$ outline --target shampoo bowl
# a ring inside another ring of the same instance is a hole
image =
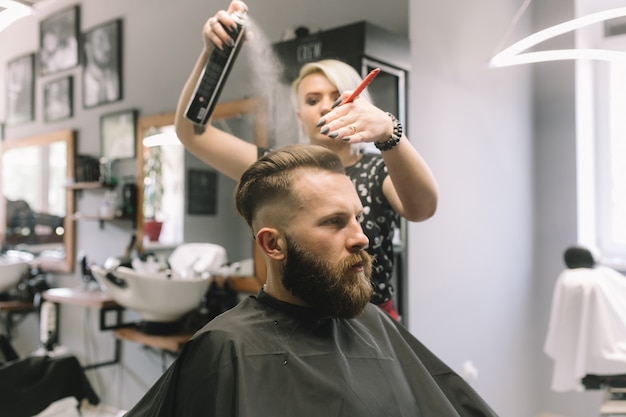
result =
[[[20,280],[27,272],[29,268],[29,264],[34,258],[33,254],[26,252],[10,250],[0,256],[0,293],[6,292],[16,286]]]
[[[130,268],[120,266],[111,271],[95,265],[91,269],[95,277],[103,288],[117,303],[138,313],[141,319],[147,322],[155,322],[160,323],[173,322],[179,319],[187,313],[198,307],[202,298],[208,289],[209,275],[195,279],[186,279],[172,278],[169,272],[139,273]]]

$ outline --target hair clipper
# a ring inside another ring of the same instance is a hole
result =
[[[200,125],[205,125],[210,117],[217,102],[245,38],[245,33],[246,13],[236,12],[230,15],[236,23],[237,28],[231,31],[227,30],[230,34],[234,42],[232,47],[225,44],[222,49],[215,47],[212,51],[204,68],[201,74],[185,113],[186,118],[195,124]]]

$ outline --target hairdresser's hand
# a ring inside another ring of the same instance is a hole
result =
[[[231,18],[231,14],[238,11],[243,12],[247,12],[248,8],[244,2],[239,0],[233,0],[230,4],[227,10],[219,10],[215,15],[208,19],[203,28],[203,36],[206,47],[210,49],[214,44],[218,49],[223,49],[224,45],[229,44],[232,46],[233,41],[229,33],[227,28],[236,28],[236,22]]]
[[[330,112],[324,115],[318,124],[322,133],[325,132],[331,139],[343,140],[351,143],[383,141],[387,141],[393,132],[393,123],[390,117],[383,111],[364,99],[358,98],[350,103],[335,106]],[[337,101],[339,103],[350,95],[350,91],[343,93]]]

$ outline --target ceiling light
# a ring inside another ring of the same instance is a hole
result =
[[[0,31],[4,30],[7,27],[14,22],[21,18],[29,15],[33,12],[32,8],[20,2],[11,0],[0,0]]]
[[[626,61],[626,52],[599,49],[581,49],[551,50],[536,52],[523,52],[540,43],[555,37],[595,23],[606,21],[614,18],[626,16],[626,6],[594,13],[553,26],[533,34],[508,47],[493,57],[490,62],[490,67],[501,67],[522,64],[571,59],[586,59],[610,61]]]

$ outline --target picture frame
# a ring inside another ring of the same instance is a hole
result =
[[[136,139],[137,110],[131,109],[102,115],[100,119],[101,151],[101,156],[109,160],[113,160],[131,158],[135,158]]]
[[[6,95],[7,99],[6,116],[6,123],[9,125],[15,125],[34,120],[35,116],[35,107],[34,103],[35,99],[34,89],[35,85],[35,54],[31,53],[16,58],[8,62],[6,76]]]
[[[68,76],[48,82],[44,85],[43,104],[43,109],[44,119],[47,123],[70,118],[73,116],[73,76]]]
[[[55,13],[44,19],[40,22],[39,73],[44,76],[57,73],[78,66],[80,62],[79,57],[79,31],[80,23],[79,6],[75,5]]]
[[[187,214],[194,215],[217,215],[217,197],[218,177],[217,172],[211,170],[201,169],[188,169],[187,174]]]
[[[83,96],[83,108],[90,108],[122,100],[122,19],[115,19],[94,27],[84,33],[82,39],[83,82],[82,86]]]

